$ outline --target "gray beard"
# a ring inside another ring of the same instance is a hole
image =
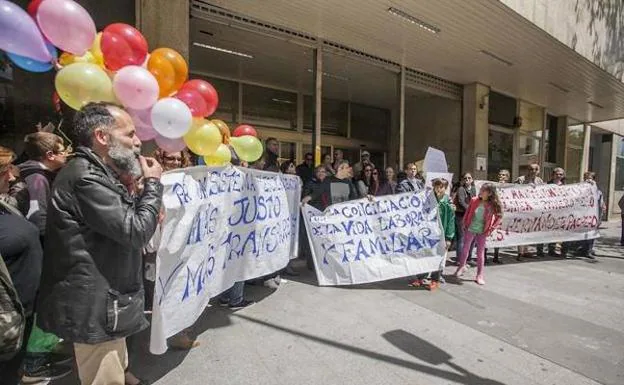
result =
[[[116,167],[123,173],[127,173],[136,178],[142,176],[142,170],[138,158],[141,152],[137,149],[129,149],[125,147],[118,141],[111,136],[110,139],[110,146],[108,151],[108,155]]]

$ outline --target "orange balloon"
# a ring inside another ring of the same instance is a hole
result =
[[[221,120],[215,119],[210,121],[214,124],[219,128],[222,136],[222,142],[225,144],[229,144],[231,133],[230,135],[230,130],[227,124]]]
[[[158,82],[160,89],[160,98],[169,96],[176,92],[188,78],[188,65],[182,56],[177,52],[169,48],[158,48],[151,53],[147,65],[148,70],[152,73]]]

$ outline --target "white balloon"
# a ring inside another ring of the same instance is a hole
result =
[[[183,102],[174,98],[163,98],[154,105],[151,112],[152,124],[153,128],[161,135],[167,138],[173,139],[182,137],[188,132],[192,124],[192,114],[188,106]]]
[[[148,109],[157,102],[159,94],[159,86],[157,80],[149,71],[142,67],[129,65],[122,68],[115,74],[113,81],[113,87],[116,97],[124,106],[132,109],[141,110]]]

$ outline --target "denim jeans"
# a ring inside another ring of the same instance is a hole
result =
[[[459,261],[463,250],[464,237],[463,222],[463,216],[456,216],[455,221],[456,227],[455,231],[456,237],[456,260]],[[468,260],[472,260],[474,257],[474,250],[475,244],[473,240],[470,248],[470,252]]]
[[[226,291],[221,295],[221,299],[223,302],[228,301],[229,305],[235,306],[241,303],[244,299],[244,281],[237,281],[231,288]]]

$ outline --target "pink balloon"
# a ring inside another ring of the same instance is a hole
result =
[[[130,115],[132,119],[135,126],[136,132],[137,137],[142,141],[147,141],[155,139],[158,134],[152,127],[151,116],[151,109],[139,110],[135,110],[128,107],[127,111]]]
[[[21,8],[12,2],[4,0],[0,0],[0,49],[15,54],[42,62],[50,62],[52,58],[47,48],[43,37],[36,24],[30,16]]]
[[[47,39],[56,46],[67,52],[80,56],[84,55],[94,42],[97,33],[95,24],[88,12],[81,6],[74,1],[70,0],[45,0],[40,5],[37,12],[37,21],[40,28]]]
[[[130,115],[136,127],[137,126],[147,126],[152,127],[151,116],[151,110],[150,108],[142,110],[138,110],[130,108],[127,108],[127,111]]]
[[[205,100],[199,92],[195,90],[191,89],[181,89],[175,94],[174,98],[178,99],[182,101],[188,106],[192,113],[193,117],[204,117],[208,115],[208,107]]]
[[[113,82],[113,88],[118,100],[125,106],[134,109],[142,110],[150,107],[157,102],[159,94],[159,86],[157,80],[149,71],[142,67],[138,66],[125,66],[116,73]]]
[[[163,150],[169,152],[180,152],[186,148],[186,144],[182,138],[178,138],[174,139],[164,137],[158,134],[155,139],[156,144]]]
[[[153,140],[158,136],[158,133],[150,126],[135,126],[136,132],[137,137],[143,142]]]

